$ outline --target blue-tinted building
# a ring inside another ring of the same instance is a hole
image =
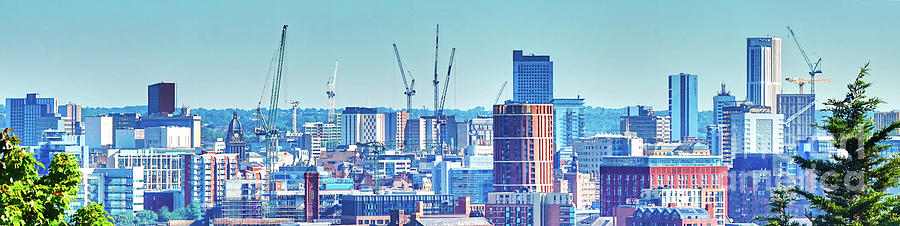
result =
[[[668,83],[669,87],[669,112],[671,120],[671,140],[674,141],[680,140],[685,137],[696,137],[698,133],[699,118],[698,107],[698,75],[681,73],[676,75],[670,75]]]
[[[83,135],[72,135],[63,130],[44,130],[43,137],[36,152],[37,154],[36,159],[46,167],[37,167],[39,174],[46,174],[55,154],[64,153],[70,154],[76,157],[80,168],[87,168],[89,164],[89,160],[88,160],[90,148],[86,145],[85,136]]]
[[[533,104],[543,104],[550,103],[553,98],[553,63],[548,55],[533,55],[535,54],[523,55],[523,50],[513,50],[513,100],[517,102],[525,102]]]
[[[37,146],[41,139],[43,131],[49,129],[56,129],[60,127],[60,118],[58,114],[58,102],[56,98],[42,98],[36,93],[28,93],[25,98],[6,98],[7,118],[6,126],[13,129],[12,134],[18,136],[21,142],[20,145],[27,146]]]
[[[163,83],[161,82],[148,86],[148,115],[161,114],[173,114],[175,110],[175,83]]]
[[[584,99],[579,97],[577,98],[569,98],[553,99],[551,103],[553,105],[554,129],[554,139],[557,150],[567,147],[571,147],[574,141],[577,139],[585,136],[585,128]]]
[[[487,195],[489,192],[493,192],[493,187],[494,173],[492,169],[466,168],[454,168],[449,170],[449,193],[458,197],[468,196],[473,204],[487,204]]]
[[[777,95],[782,92],[781,51],[781,39],[772,37],[765,37],[761,38],[747,38],[747,100],[756,105],[770,108],[773,112],[777,112]]]
[[[392,210],[403,210],[404,213],[417,213],[417,203],[422,202],[424,210],[424,215],[451,215],[455,213],[455,207],[458,200],[452,195],[412,194],[363,194],[359,195],[343,195],[340,202],[342,209],[341,224],[367,224],[371,221],[378,220],[382,223],[370,222],[378,224],[386,224]]]
[[[92,203],[98,203],[103,205],[105,211],[111,214],[139,211],[144,210],[144,173],[142,167],[135,167],[130,169],[82,168],[78,170],[82,172],[82,180],[79,186],[77,197],[71,205],[73,211]]]
[[[784,148],[785,153],[794,155],[799,154],[798,147],[801,141],[812,139],[815,134],[815,129],[812,125],[816,123],[815,115],[816,109],[814,103],[815,96],[812,94],[781,94],[777,95],[778,101],[777,113],[784,115],[785,120],[792,120],[785,122],[784,137]],[[799,111],[813,103],[813,106],[801,112]]]

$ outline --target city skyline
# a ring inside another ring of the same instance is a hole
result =
[[[807,68],[784,26],[794,27],[807,52],[823,58],[823,77],[835,81],[817,85],[821,101],[841,95],[843,86],[860,66],[868,61],[881,76],[871,77],[876,84],[890,84],[896,80],[888,75],[900,71],[895,54],[900,48],[885,41],[900,38],[900,33],[885,28],[900,25],[893,12],[900,8],[900,3],[883,1],[858,1],[854,2],[827,2],[815,5],[776,2],[781,6],[715,2],[659,3],[626,3],[592,2],[523,4],[515,5],[489,3],[478,9],[461,4],[404,2],[391,5],[367,2],[320,2],[307,5],[285,2],[266,6],[237,4],[232,2],[200,3],[111,3],[103,7],[74,3],[16,3],[0,9],[0,28],[8,32],[0,38],[0,73],[15,85],[0,91],[1,98],[17,97],[30,92],[88,106],[107,107],[140,105],[146,97],[143,87],[161,81],[179,83],[177,104],[210,108],[253,108],[262,92],[267,64],[277,40],[272,37],[283,23],[293,25],[288,35],[283,97],[300,100],[302,108],[328,108],[325,89],[336,59],[341,61],[336,91],[337,106],[381,106],[399,109],[404,105],[402,86],[389,44],[398,43],[408,67],[419,81],[413,107],[430,106],[433,99],[428,81],[433,67],[434,24],[441,24],[441,51],[439,55],[439,72],[444,70],[451,46],[457,48],[457,59],[446,108],[465,109],[489,105],[504,81],[512,81],[510,50],[551,56],[555,64],[555,98],[585,97],[585,105],[618,108],[633,104],[651,105],[660,110],[666,107],[666,76],[683,72],[699,75],[699,110],[708,110],[720,84],[725,82],[739,101],[745,98],[745,38],[769,36],[782,37],[784,78],[805,75]],[[898,109],[900,96],[885,85],[875,85],[871,92],[889,101],[882,110]],[[784,93],[797,93],[796,85],[782,82]],[[644,89],[625,98],[609,98],[610,93],[626,93]],[[83,91],[71,87],[108,90],[109,95]],[[502,99],[512,98],[511,87],[507,87]],[[670,17],[669,11],[684,12]],[[32,82],[35,77],[47,82]],[[235,88],[244,92],[229,92]]]

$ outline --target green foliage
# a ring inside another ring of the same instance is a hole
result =
[[[141,210],[143,211],[138,211],[135,215],[136,220],[135,218],[134,224],[137,225],[141,226],[146,225],[150,225],[156,222],[158,218],[157,214],[155,212],[148,210]]]
[[[134,214],[130,211],[125,211],[127,212],[123,212],[110,215],[115,225],[120,226],[132,226],[136,220],[136,218]]]
[[[826,111],[833,113],[825,118],[825,125],[815,125],[825,130],[834,137],[834,146],[840,150],[847,150],[849,155],[834,155],[829,160],[814,160],[797,156],[793,158],[803,169],[813,169],[825,189],[825,194],[821,196],[796,188],[791,190],[806,198],[818,212],[810,216],[815,225],[896,225],[900,220],[898,197],[887,194],[886,189],[897,186],[900,178],[900,159],[895,156],[885,156],[883,152],[890,146],[880,144],[889,138],[887,133],[900,127],[900,122],[896,122],[885,128],[875,131],[874,125],[867,113],[875,110],[882,101],[875,97],[867,97],[865,91],[872,85],[862,80],[868,74],[867,63],[857,75],[855,81],[846,86],[849,91],[843,99],[828,99]]]
[[[102,205],[96,203],[92,203],[89,205],[79,209],[71,218],[69,224],[75,226],[110,226],[114,225],[109,221],[112,220],[103,209]]]
[[[799,226],[799,222],[791,222],[792,215],[787,212],[787,208],[799,199],[790,191],[788,187],[781,186],[772,189],[772,193],[769,204],[770,210],[776,216],[758,216],[753,219],[768,222],[766,226]]]
[[[171,220],[203,220],[204,216],[204,211],[200,203],[194,202],[184,208],[180,208],[173,211],[169,211],[168,207],[162,207],[158,212],[158,216],[159,220],[164,222]]]

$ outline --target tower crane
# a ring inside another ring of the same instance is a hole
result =
[[[298,114],[297,110],[299,105],[299,101],[295,100],[287,100],[288,103],[291,104],[292,108],[292,133],[297,133],[298,131],[297,122]]]
[[[434,77],[433,81],[434,91],[434,116],[439,116],[438,110],[439,106],[439,96],[438,63],[438,44],[439,25],[436,25],[435,36],[435,44]]]
[[[409,81],[407,81],[406,71],[404,69],[397,45],[393,44],[395,54],[400,71],[404,84],[405,89],[404,94],[407,98],[407,112],[411,112],[412,97],[416,94],[414,87],[415,83],[415,79],[413,78]],[[412,77],[411,73],[409,77]]]
[[[504,82],[501,87],[501,88],[495,98],[495,102],[492,104],[494,105],[498,104],[501,96],[504,90],[508,83],[508,81],[504,81]]]
[[[448,123],[443,114],[444,105],[446,98],[447,91],[449,87],[449,82],[451,78],[452,67],[455,57],[455,48],[452,48],[451,50],[446,77],[444,83],[443,91],[440,98],[440,102],[437,109],[436,107],[437,119],[440,127],[440,133],[437,149],[443,152],[444,143],[446,140],[447,131],[445,131],[444,126]]]
[[[326,93],[328,98],[329,103],[328,122],[330,123],[334,123],[336,118],[335,111],[335,87],[337,74],[338,70],[339,62],[340,61],[336,60],[333,74],[331,78],[327,83],[327,89]]]
[[[819,82],[831,82],[831,80],[826,78],[815,78],[817,79],[798,77],[794,77],[796,78],[786,78],[785,80],[792,83],[797,84],[799,87],[799,93],[803,95],[803,89],[804,85],[808,83]]]
[[[278,101],[280,93],[281,79],[282,75],[285,49],[286,31],[289,25],[284,25],[282,29],[280,44],[273,58],[273,62],[276,66],[273,77],[268,109],[267,110],[267,115],[262,113],[261,107],[262,103],[262,97],[260,100],[256,112],[258,119],[258,125],[254,127],[254,133],[258,136],[264,137],[267,142],[265,159],[266,163],[265,167],[269,175],[277,169],[276,165],[278,161],[277,155],[278,151],[278,144],[277,129]],[[267,176],[267,195],[271,201],[274,195],[274,188],[271,176]],[[273,207],[269,204],[268,208]]]
[[[815,103],[815,81],[826,81],[824,80],[819,80],[815,78],[815,75],[823,72],[819,69],[822,59],[818,58],[815,63],[811,61],[806,52],[802,47],[797,38],[793,30],[789,26],[785,28],[787,28],[791,36],[802,56],[810,69],[808,73],[810,77],[808,81],[810,84],[810,94],[812,94],[812,101],[801,109],[796,113],[792,115],[785,119],[785,125],[790,127],[790,122],[792,121],[808,110],[814,107]],[[799,83],[804,79],[800,79],[796,82],[800,87],[802,93],[802,89],[803,83]],[[790,77],[788,80],[790,81]]]

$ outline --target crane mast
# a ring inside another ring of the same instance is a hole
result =
[[[438,107],[436,110],[438,126],[442,127],[439,129],[440,133],[439,140],[437,145],[437,149],[443,154],[444,146],[444,142],[446,142],[446,138],[447,132],[443,127],[448,123],[443,114],[444,105],[446,98],[447,91],[449,87],[449,83],[451,76],[452,68],[455,57],[455,48],[452,48],[448,65],[447,73],[445,78],[443,91],[440,98],[440,102]]]
[[[407,102],[406,106],[407,112],[411,112],[411,106],[412,98],[416,93],[414,88],[415,80],[414,78],[409,81],[407,80],[406,71],[404,69],[397,45],[393,44],[394,51],[398,65],[404,84],[405,91],[404,94],[407,98]]]
[[[336,119],[335,110],[335,89],[336,79],[338,71],[339,62],[340,61],[336,60],[333,74],[331,78],[327,83],[327,92],[326,92],[328,99],[329,103],[328,122],[330,123],[334,123]]]
[[[439,104],[439,83],[438,76],[439,78],[438,71],[438,55],[439,51],[438,48],[438,44],[439,25],[436,25],[435,36],[435,40],[434,75],[433,83],[434,89],[434,114],[435,116],[439,116],[438,110]]]

